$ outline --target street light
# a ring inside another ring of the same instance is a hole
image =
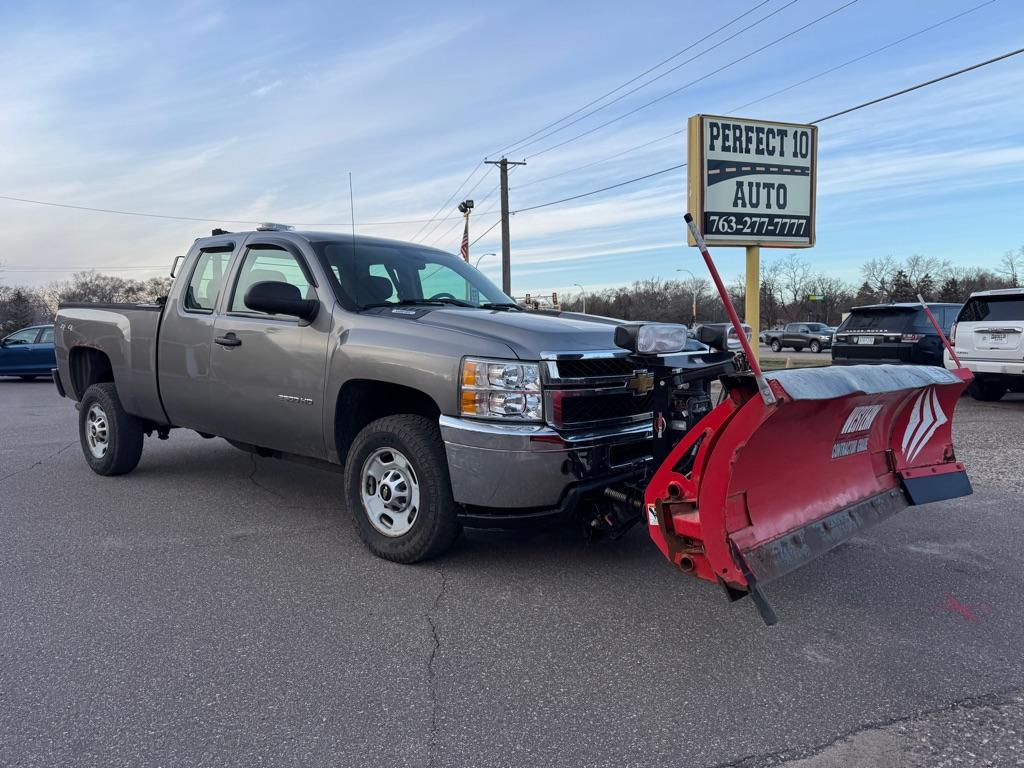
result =
[[[494,256],[498,255],[494,252],[485,253],[480,255],[476,260],[474,267],[479,268],[480,261],[485,257],[490,256]]]
[[[586,314],[586,295],[584,287],[578,283],[574,283],[573,285],[581,289],[582,311],[583,314]]]
[[[692,271],[684,268],[677,268],[676,272],[685,272],[690,275],[693,281],[692,302],[691,309],[692,315],[691,324],[696,325],[696,297],[697,279]]]

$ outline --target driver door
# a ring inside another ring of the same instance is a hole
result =
[[[215,423],[214,434],[253,445],[321,459],[326,456],[323,421],[326,359],[332,321],[330,308],[317,291],[328,292],[318,287],[301,252],[291,243],[249,242],[235,274],[223,311],[215,320],[213,333],[210,405]],[[297,286],[304,298],[321,300],[321,307],[311,324],[290,316],[268,314],[253,310],[245,304],[245,292],[255,283],[268,281],[283,282]]]

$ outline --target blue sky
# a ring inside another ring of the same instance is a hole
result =
[[[760,2],[356,3],[232,3],[197,1],[184,3],[6,3],[1,11],[4,108],[0,113],[0,195],[182,216],[342,225],[349,221],[348,172],[354,174],[356,222],[429,219],[481,160],[623,83]],[[1024,56],[821,125],[819,150],[818,245],[803,255],[822,270],[856,282],[860,263],[873,256],[927,253],[961,264],[994,265],[1003,252],[1024,243],[1020,225],[1024,188]],[[510,176],[512,209],[570,196],[683,162],[686,137],[679,135],[578,171],[570,171],[685,128],[687,116],[700,112],[722,114],[983,2],[862,0],[782,42],[602,130],[535,157],[530,156],[697,78],[844,4],[845,0],[770,0],[747,17],[672,63],[709,49],[705,55],[585,120],[508,156],[529,162]],[[677,266],[700,272],[697,251],[684,247],[685,170],[602,194],[512,217],[513,292],[573,291],[575,282],[594,289],[652,276],[675,277]],[[73,211],[0,200],[5,236],[0,281],[39,284],[88,266],[139,277],[160,274],[193,240],[216,224]],[[735,113],[740,116],[803,122],[1020,46],[1024,33],[1024,3],[998,0],[929,33]],[[453,219],[439,227],[410,224],[360,227],[363,233],[423,241],[457,252],[462,227]],[[496,169],[475,171],[473,238],[497,220]],[[717,249],[721,272],[730,277],[743,270],[741,249]],[[474,247],[474,256],[501,249],[497,227]],[[481,267],[497,279],[499,259],[486,256]],[[734,33],[774,11],[779,11],[747,32]]]

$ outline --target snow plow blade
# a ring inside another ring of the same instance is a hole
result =
[[[795,570],[858,532],[908,507],[972,493],[963,464],[956,460],[952,444],[952,416],[959,397],[971,379],[970,372],[931,367],[878,365],[786,370],[765,374],[777,402],[767,405],[750,375],[723,377],[727,397],[690,431],[655,472],[644,494],[648,533],[668,559],[681,570],[722,585],[733,599],[751,593],[767,623],[775,621],[757,586]]]

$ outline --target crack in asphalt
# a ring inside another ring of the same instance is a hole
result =
[[[252,461],[252,469],[248,476],[248,480],[259,489],[272,496],[283,501],[284,497],[282,495],[262,484],[255,477],[258,470],[257,455],[254,453],[249,453]]]
[[[252,469],[246,478],[253,486],[279,501],[286,501],[287,497],[283,495],[263,484],[255,477],[258,470],[258,456],[253,453],[249,453],[252,460]],[[324,506],[308,504],[276,504],[277,509],[325,512],[333,513],[337,511],[336,506]]]
[[[1015,697],[1024,689],[1013,687],[986,694],[971,696],[956,700],[941,706],[925,709],[906,715],[892,717],[868,723],[840,734],[828,741],[811,748],[799,750],[782,750],[760,754],[748,755],[729,762],[713,764],[707,768],[771,768],[785,765],[815,757],[841,742],[861,734],[885,729],[892,726],[943,713],[986,707],[999,707],[1013,703]]]
[[[36,461],[33,464],[0,477],[0,484],[18,475],[29,471],[58,456],[72,446],[78,444],[79,440],[74,440],[65,445],[53,453]]]
[[[426,616],[433,645],[431,649],[427,664],[428,687],[430,702],[430,726],[429,730],[427,764],[432,767],[435,763],[435,752],[437,733],[437,675],[434,665],[435,659],[440,646],[440,638],[436,622],[433,615],[437,609],[447,590],[447,576],[443,568],[438,567],[438,572],[441,577],[441,583],[432,605]]]

